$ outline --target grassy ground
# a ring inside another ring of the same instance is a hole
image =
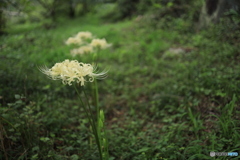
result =
[[[52,26],[41,25],[32,30],[32,25],[15,28],[9,28],[9,34],[4,36],[0,37],[1,44],[0,49],[1,68],[0,75],[1,116],[0,127],[1,150],[0,159],[70,159],[74,160],[81,159],[98,159],[97,149],[92,141],[92,137],[89,133],[89,126],[72,87],[62,85],[61,81],[52,81],[48,79],[38,70],[38,66],[46,65],[49,67],[66,59],[73,59],[69,53],[71,49],[64,44],[67,38],[81,31],[89,31],[100,38],[105,38],[108,42],[113,44],[112,48],[101,51],[99,58],[99,69],[110,68],[107,79],[99,81],[100,106],[105,110],[107,130],[109,135],[109,149],[112,159],[120,160],[197,159],[214,159],[208,155],[210,151],[223,152],[239,152],[239,110],[239,81],[240,69],[238,65],[239,59],[239,48],[236,43],[221,42],[214,33],[209,31],[197,33],[187,29],[188,23],[180,20],[169,23],[170,27],[158,28],[149,24],[144,24],[144,19],[112,23],[103,22],[93,15],[88,17],[71,20],[66,20]],[[91,64],[91,56],[85,55],[76,59]],[[216,159],[229,159],[223,156]],[[90,89],[90,83],[85,87]],[[157,24],[164,26],[161,22]]]

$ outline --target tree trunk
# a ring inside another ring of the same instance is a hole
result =
[[[198,29],[202,29],[207,27],[212,23],[217,23],[225,11],[229,10],[230,9],[234,9],[232,10],[239,11],[240,9],[240,1],[238,0],[205,0],[205,2],[203,5],[199,19]]]
[[[219,19],[223,13],[226,8],[225,7],[227,3],[227,0],[206,0],[202,8],[199,21],[199,28],[197,29],[202,29],[207,27],[212,23],[216,23],[220,20]]]
[[[89,11],[89,4],[86,0],[82,2],[82,10],[80,14],[82,15],[86,15]]]
[[[75,16],[75,8],[74,4],[72,0],[70,0],[69,3],[69,14],[68,14],[70,18],[74,18]]]
[[[3,2],[1,2],[0,5],[0,36],[4,34],[5,33],[4,30],[6,26],[6,20],[4,16],[4,14],[2,8],[6,7],[6,4]]]
[[[0,35],[4,34],[5,22],[4,15],[3,17],[3,12],[4,11],[0,10]]]

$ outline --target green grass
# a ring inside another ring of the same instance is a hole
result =
[[[69,55],[70,48],[64,44],[66,39],[81,31],[90,31],[99,38],[105,38],[108,42],[113,44],[112,48],[101,51],[99,58],[99,69],[110,68],[107,78],[98,82],[100,103],[106,114],[106,123],[109,136],[109,151],[112,159],[121,160],[130,160],[213,159],[210,155],[210,151],[223,152],[238,151],[239,145],[239,84],[240,66],[238,66],[239,54],[238,47],[219,40],[207,31],[198,33],[190,32],[186,33],[184,27],[174,27],[167,29],[153,28],[148,24],[139,23],[133,20],[114,23],[106,23],[91,15],[87,17],[71,20],[66,20],[56,24],[54,28],[38,27],[33,30],[31,26],[25,32],[12,28],[9,35],[0,37],[1,47],[0,78],[0,94],[1,98],[0,119],[1,159],[55,159],[61,160],[70,159],[98,159],[97,148],[90,142],[93,138],[89,131],[87,120],[77,100],[77,96],[73,87],[63,86],[61,82],[49,80],[38,70],[38,66],[46,65],[49,67],[66,59],[74,59]],[[76,59],[91,64],[91,56],[86,55]],[[182,48],[184,52],[175,55],[169,48]],[[216,157],[215,159],[228,159],[230,157]],[[89,89],[90,83],[85,87]]]

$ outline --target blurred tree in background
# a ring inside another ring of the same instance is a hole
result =
[[[28,22],[33,23],[37,22],[44,23],[55,23],[59,19],[69,18],[73,18],[96,12],[96,10],[100,8],[99,6],[103,4],[111,4],[114,6],[112,10],[103,16],[102,17],[109,21],[114,21],[135,17],[142,15],[151,14],[151,16],[153,21],[158,21],[163,18],[169,21],[180,18],[191,21],[196,24],[198,23],[198,29],[206,27],[210,24],[219,22],[220,17],[225,16],[226,11],[228,17],[236,19],[239,15],[239,11],[240,1],[236,0],[204,0],[200,1],[190,0],[120,0],[48,0],[4,0],[0,2],[0,22],[1,20],[0,28],[0,32],[3,33],[6,25],[10,22],[23,23]]]
[[[94,10],[94,6],[103,1],[93,0],[39,0],[4,0],[0,2],[0,4],[1,28],[0,28],[2,33],[4,29],[6,24],[11,23],[24,23],[28,22],[32,23],[37,22],[43,22],[47,21],[51,23],[55,23],[58,19],[67,18],[73,18],[78,16],[82,16]]]
[[[1,36],[4,32],[4,29],[6,24],[4,15],[3,10],[3,9],[6,5],[6,3],[4,2],[0,2],[0,34]]]
[[[231,13],[227,15],[229,16],[239,14],[239,11],[240,1],[234,0],[206,0],[203,4],[200,17],[199,24],[199,29],[201,29],[208,26],[212,23],[216,23],[219,22],[220,17],[226,12]]]
[[[59,5],[60,5],[61,1],[62,0],[47,0],[49,1],[43,0],[37,0],[37,1],[45,10],[44,14],[43,12],[44,16],[45,17],[47,18],[50,17],[54,23],[55,19],[56,21],[56,10]]]
[[[166,16],[176,18],[182,18],[190,20],[194,22],[199,22],[199,29],[206,27],[212,23],[217,23],[224,14],[226,12],[231,13],[227,15],[230,16],[239,14],[240,1],[234,0],[208,0],[202,1],[186,0],[153,0],[149,1],[139,0],[117,0],[117,14],[118,14],[117,18],[122,19],[127,18],[144,14],[147,12],[151,12],[157,20],[159,20]]]

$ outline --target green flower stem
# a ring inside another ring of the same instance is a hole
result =
[[[74,86],[76,91],[78,95],[80,101],[84,109],[85,114],[86,114],[90,124],[91,127],[94,131],[93,127],[93,123],[94,123],[91,118],[88,111],[83,102],[81,98],[80,94],[75,85]]]
[[[98,127],[97,125],[97,131],[100,138],[101,136],[101,132],[99,124],[100,119],[100,115],[99,100],[98,91],[97,80],[95,80],[94,83],[94,93],[95,103],[97,114],[97,123]],[[100,143],[102,147],[103,146],[102,141],[102,139],[100,139]]]
[[[102,146],[101,150],[102,156],[104,160],[108,160],[109,158],[108,144],[107,137],[104,125],[104,114],[102,110],[102,115],[103,115],[102,117],[100,113],[99,100],[98,87],[97,80],[95,80],[92,89],[92,94],[94,99],[93,103],[96,108],[97,120],[97,132],[99,139],[100,146]],[[99,51],[100,53],[100,48],[98,47],[96,52],[97,53],[93,54],[93,63],[94,61],[97,66],[98,57]]]
[[[92,120],[94,123],[93,122],[93,127],[94,133],[96,140],[99,152],[101,159],[102,160],[103,159],[102,154],[101,141],[99,137],[100,137],[99,133],[98,128],[96,125],[95,121],[94,121],[94,117],[91,111],[90,105],[88,99],[88,97],[84,89],[83,90],[84,94],[87,100],[87,103],[89,110]],[[97,114],[99,111],[100,110],[97,110]],[[98,121],[98,116],[97,119]]]
[[[98,117],[97,121],[99,121],[99,114],[100,110],[99,105],[99,101],[98,88],[97,82],[95,79],[94,83],[94,87],[95,87],[94,91],[96,92],[94,92],[95,96],[94,94],[95,99],[95,103],[97,112],[97,119]]]
[[[94,104],[96,106],[97,118],[97,125],[99,122],[99,111],[100,113],[99,104],[99,100],[98,89],[97,80],[94,81],[93,90]],[[97,63],[96,64],[97,66],[98,57],[99,51],[100,53],[100,49],[101,48],[97,47],[97,50],[95,54],[93,54],[93,62]],[[99,130],[99,127],[98,128]]]
[[[97,112],[97,131],[99,135],[100,139],[101,137],[100,142],[101,146],[103,146],[102,150],[103,158],[104,159],[108,160],[109,159],[108,144],[105,128],[104,123],[105,119],[104,121],[104,114],[102,109],[100,112],[99,101],[98,86],[97,81],[94,81],[94,92],[95,104]]]
[[[89,114],[87,109],[84,104],[82,100],[79,92],[76,87],[76,85],[74,85],[74,87],[78,95],[80,101],[84,109],[85,114],[86,114],[91,126],[93,126],[92,123],[92,121]]]
[[[92,128],[93,132],[94,135],[96,140],[100,156],[100,160],[103,160],[102,155],[102,153],[100,141],[97,129],[93,115],[91,111],[90,106],[87,95],[86,94],[84,88],[83,89],[84,95],[86,98],[88,108],[85,106],[82,100],[79,92],[76,87],[76,85],[74,85],[76,91],[79,97],[79,99],[84,109],[85,113],[86,114]]]

